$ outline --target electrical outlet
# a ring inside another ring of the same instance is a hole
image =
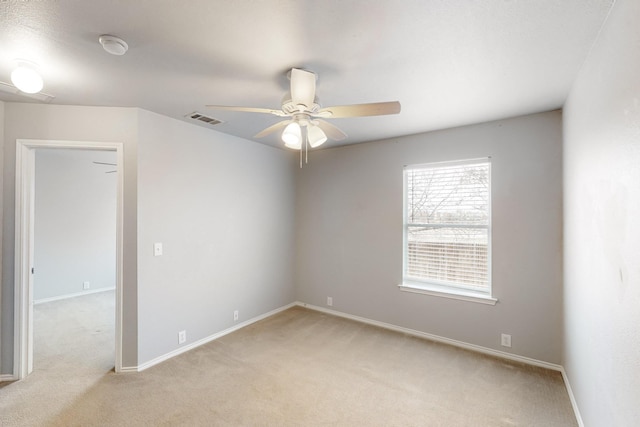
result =
[[[327,297],[327,304],[328,306],[332,306],[333,304],[333,298],[331,297]]]
[[[86,290],[90,289],[90,283],[89,281],[85,281],[84,283],[83,281],[83,289]]]
[[[501,334],[501,345],[505,347],[511,347],[511,335],[507,334]]]
[[[178,343],[181,344],[185,343],[186,341],[186,331],[180,331],[178,334]]]
[[[238,321],[239,317],[239,311],[237,310],[235,310],[233,314],[233,317],[234,321]]]

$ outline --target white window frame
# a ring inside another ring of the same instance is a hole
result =
[[[495,305],[498,300],[492,296],[492,282],[491,265],[492,249],[491,240],[492,230],[491,207],[491,157],[485,158],[411,165],[405,166],[403,170],[403,269],[402,273],[403,281],[399,286],[400,290],[410,292],[468,301],[486,304]],[[408,197],[408,174],[410,170],[470,165],[474,164],[488,164],[489,170],[488,209],[488,223],[486,227],[488,236],[487,259],[487,271],[488,287],[486,291],[475,288],[459,283],[442,282],[434,279],[420,280],[413,278],[407,278],[407,253],[408,243],[407,238],[409,226],[407,219]]]

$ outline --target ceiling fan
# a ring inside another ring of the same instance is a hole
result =
[[[284,128],[281,137],[286,146],[293,149],[302,150],[303,146],[315,148],[324,143],[328,138],[338,141],[348,136],[337,127],[323,119],[359,117],[396,114],[400,112],[401,108],[400,103],[396,101],[326,107],[322,108],[316,96],[316,74],[306,70],[293,68],[287,73],[290,81],[290,91],[284,96],[280,110],[263,108],[211,105],[206,106],[214,109],[246,112],[265,113],[287,118],[263,130],[253,137],[260,138]]]
[[[117,164],[115,163],[102,162],[98,161],[93,161],[92,163],[94,164],[101,165],[117,167]],[[114,173],[118,171],[115,168],[114,170],[110,170],[105,172],[106,173]]]

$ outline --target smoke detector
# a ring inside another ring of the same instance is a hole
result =
[[[128,44],[123,40],[115,36],[107,35],[103,35],[99,37],[99,41],[102,46],[104,50],[111,54],[120,56],[125,54],[128,49]]]

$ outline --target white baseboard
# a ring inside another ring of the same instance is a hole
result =
[[[278,313],[297,305],[298,304],[294,302],[266,313],[243,322],[224,330],[184,346],[163,355],[141,364],[136,367],[123,367],[119,372],[140,372],[162,362],[186,352],[240,329],[256,322],[272,316]]]
[[[424,332],[366,318],[345,313],[305,303],[297,302],[296,305],[314,310],[364,323],[426,339],[451,345],[480,353],[494,356],[556,371],[562,372],[562,366],[539,360],[484,347]]]
[[[112,291],[116,290],[115,286],[110,288],[102,288],[91,290],[70,294],[36,300],[32,303],[35,305],[45,303],[62,300],[81,296],[103,292]]]
[[[11,381],[16,381],[17,379],[14,375],[10,374],[0,374],[0,382]]]
[[[576,400],[571,387],[569,379],[563,366],[561,371],[564,382],[571,402],[572,407],[578,423],[579,427],[584,427],[584,423],[581,416]]]

